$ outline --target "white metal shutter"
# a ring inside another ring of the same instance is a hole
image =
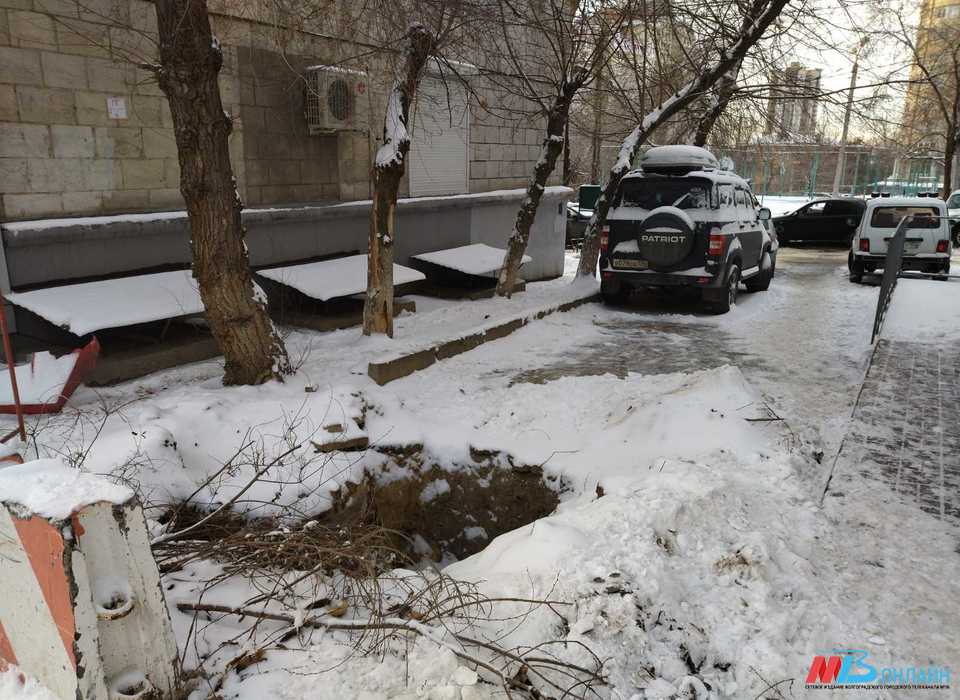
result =
[[[436,195],[459,194],[468,192],[469,113],[465,88],[452,80],[447,82],[427,77],[421,81],[415,108],[409,164],[410,195],[414,197]]]

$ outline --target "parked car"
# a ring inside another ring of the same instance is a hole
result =
[[[902,265],[902,269],[942,275],[949,274],[952,246],[951,235],[946,203],[942,199],[925,197],[876,198],[867,202],[866,209],[859,228],[853,240],[848,262],[851,282],[860,282],[865,274],[871,274],[884,267],[888,243],[901,220],[906,216],[913,217],[906,231]]]
[[[707,309],[724,314],[734,305],[741,281],[749,291],[765,291],[775,275],[777,243],[765,226],[770,217],[769,209],[759,208],[747,182],[735,173],[721,170],[715,157],[706,149],[690,146],[662,146],[649,149],[641,159],[641,169],[629,172],[622,180],[601,233],[601,293],[605,302],[619,302],[635,288],[697,289]]]
[[[813,201],[788,214],[772,218],[780,245],[787,245],[796,241],[834,241],[849,244],[861,220],[866,204],[864,200],[852,198],[833,198]]]
[[[953,245],[960,246],[960,190],[953,191],[947,200],[947,205],[948,213],[951,219],[950,225],[952,233]]]

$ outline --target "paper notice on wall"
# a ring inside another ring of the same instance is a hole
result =
[[[107,105],[109,117],[112,119],[127,119],[128,117],[126,99],[123,97],[107,97]]]

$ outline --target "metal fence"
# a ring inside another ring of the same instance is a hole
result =
[[[901,270],[906,231],[913,218],[905,216],[899,223],[894,234],[888,241],[886,256],[871,339],[872,344],[880,332]]]

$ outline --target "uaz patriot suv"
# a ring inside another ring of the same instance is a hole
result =
[[[628,173],[622,180],[601,233],[600,271],[602,298],[608,303],[620,301],[634,288],[698,288],[704,303],[711,312],[726,313],[734,305],[741,280],[750,292],[767,290],[775,272],[777,243],[767,227],[771,211],[757,206],[748,183],[734,173],[721,170],[716,158],[707,150],[690,146],[662,146],[649,149],[641,159],[641,169]]]

